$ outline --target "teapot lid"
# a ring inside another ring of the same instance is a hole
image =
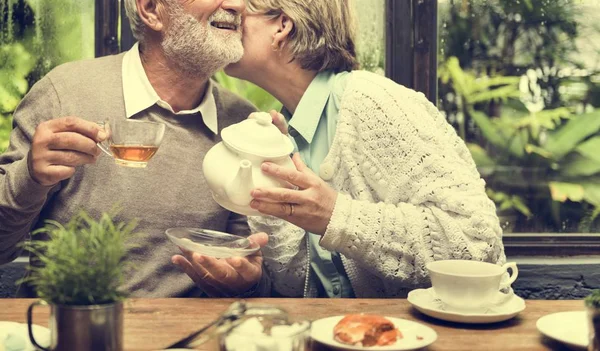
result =
[[[294,145],[287,136],[282,134],[278,128],[273,124],[270,114],[263,112],[257,112],[251,114],[247,120],[228,126],[221,131],[221,137],[226,145],[234,150],[256,156],[269,158],[286,156],[292,153],[294,149]]]

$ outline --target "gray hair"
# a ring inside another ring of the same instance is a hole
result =
[[[129,20],[130,25],[133,35],[138,41],[142,42],[143,40],[145,29],[145,25],[138,13],[137,9],[136,0],[123,0],[126,14]]]
[[[251,13],[263,14],[273,19],[278,17],[283,13],[293,21],[294,27],[286,43],[292,55],[293,60],[297,60],[302,68],[318,71],[331,70],[338,71],[348,71],[359,68],[355,46],[356,26],[356,19],[351,0],[318,0],[314,1],[298,0],[246,0],[247,9]]]

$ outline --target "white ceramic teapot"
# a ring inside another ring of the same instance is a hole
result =
[[[252,199],[250,193],[253,188],[285,187],[290,185],[275,178],[265,175],[261,170],[261,163],[269,161],[284,167],[296,169],[290,156],[294,149],[292,141],[286,136],[282,134],[276,126],[272,124],[272,118],[268,113],[257,112],[250,115],[248,119],[224,128],[221,132],[222,141],[210,149],[203,160],[203,173],[212,192],[212,196],[217,203],[230,211],[246,215],[262,215],[248,205]]]

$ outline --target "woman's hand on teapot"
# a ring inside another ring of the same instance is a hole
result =
[[[259,188],[252,190],[251,195],[254,199],[250,202],[251,207],[264,214],[276,216],[300,227],[314,234],[323,235],[327,229],[337,198],[337,192],[305,165],[302,161],[299,154],[295,153],[292,158],[297,170],[285,168],[273,163],[268,162],[262,163],[261,170],[266,174],[287,182],[299,188],[297,190],[282,188]]]
[[[288,133],[288,125],[286,121],[284,116],[280,113],[274,110],[272,110],[268,113],[270,113],[272,119],[272,123],[280,130],[282,134],[287,135]]]
[[[279,129],[282,134],[287,135],[288,133],[288,126],[284,116],[280,113],[272,109],[269,113],[272,119],[272,123]],[[251,113],[248,117],[250,119],[255,117],[257,112],[253,112],[255,113]]]
[[[263,257],[260,249],[254,254],[244,257],[233,257],[225,259],[219,259],[207,256],[181,249],[183,255],[176,255],[172,257],[172,262],[179,267],[193,280],[196,285],[211,297],[233,297],[238,296],[246,292],[256,285],[261,280]],[[249,236],[248,239],[258,244],[262,248],[268,243],[268,237],[266,233],[257,233]]]

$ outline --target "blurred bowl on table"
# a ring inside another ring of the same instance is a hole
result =
[[[183,249],[201,254],[207,256],[218,258],[241,257],[252,254],[259,250],[260,246],[244,237],[207,229],[181,227],[179,228],[171,228],[166,230],[167,237],[176,245]]]

